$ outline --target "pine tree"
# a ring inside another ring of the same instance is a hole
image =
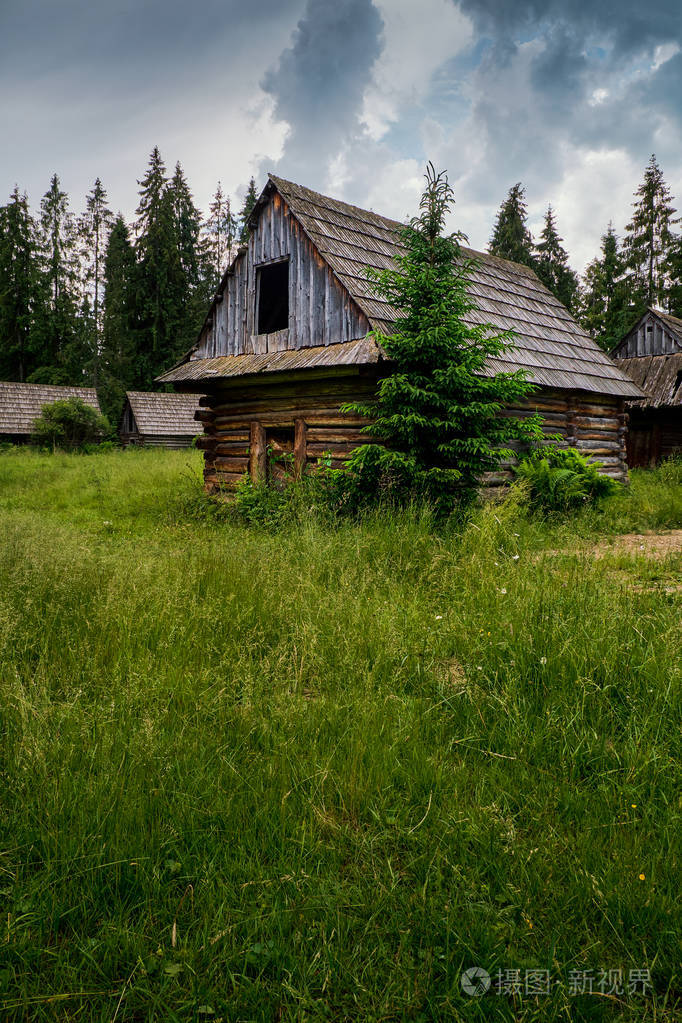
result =
[[[576,302],[578,290],[578,278],[568,264],[568,256],[562,244],[563,239],[558,235],[554,212],[550,204],[547,210],[543,229],[540,240],[536,246],[535,270],[542,283],[564,304],[569,311],[573,311]]]
[[[510,188],[507,198],[500,206],[488,250],[491,254],[529,266],[533,266],[533,240],[527,225],[527,209],[525,201],[525,190],[520,181]]]
[[[147,379],[142,368],[144,361],[138,360],[137,269],[135,254],[127,225],[120,212],[115,219],[109,236],[104,256],[103,274],[104,280],[104,299],[102,317],[102,336],[101,369],[99,394],[102,410],[112,424],[116,424],[120,418],[126,389],[144,389],[147,385]]]
[[[539,437],[538,419],[521,420],[499,414],[505,406],[516,403],[532,390],[522,371],[484,375],[487,358],[498,356],[513,344],[510,333],[498,333],[488,324],[471,324],[464,319],[475,307],[467,291],[474,263],[465,258],[460,247],[461,234],[442,236],[445,220],[454,198],[445,173],[437,174],[429,164],[419,214],[401,232],[403,248],[394,268],[372,273],[375,291],[398,311],[394,334],[376,336],[393,365],[393,372],[380,381],[376,404],[352,406],[354,410],[374,419],[367,430],[388,445],[368,444],[357,449],[348,463],[350,486],[356,486],[367,500],[375,500],[383,486],[408,495],[424,496],[446,511],[455,499],[471,499],[482,474],[495,468],[512,453],[507,444],[512,440],[529,440]]]
[[[618,238],[611,223],[601,240],[601,256],[592,261],[585,270],[579,308],[579,319],[582,326],[606,351],[610,351],[622,338],[631,324],[641,315],[647,305],[641,296],[632,291],[631,284],[627,282],[625,260],[618,246]]]
[[[41,350],[38,358],[39,366],[31,375],[31,380],[36,382],[62,384],[78,384],[84,382],[81,372],[74,378],[64,364],[68,350],[71,365],[73,346],[78,344],[78,310],[80,302],[80,279],[75,219],[69,208],[68,196],[61,188],[56,172],[52,177],[49,188],[41,200],[40,241],[46,297],[41,318],[36,328]],[[88,353],[83,353],[82,363],[86,361]]]
[[[631,222],[627,225],[624,246],[628,267],[632,274],[634,287],[643,294],[645,304],[662,306],[665,302],[668,283],[667,276],[668,258],[673,242],[671,227],[678,222],[673,216],[676,211],[671,204],[672,196],[653,154],[645,171],[643,181],[635,193],[636,200],[633,204],[634,211]]]
[[[245,244],[249,237],[250,232],[248,224],[249,219],[258,199],[258,192],[257,194],[255,179],[251,177],[242,208],[239,217],[241,225],[240,236],[240,243]]]
[[[8,204],[0,209],[0,379],[24,381],[35,367],[35,321],[40,309],[42,298],[38,258],[37,228],[29,209],[27,196],[15,186]]]
[[[668,284],[665,304],[668,312],[682,319],[682,235],[675,235],[671,241],[665,268]]]
[[[209,209],[209,215],[204,224],[207,251],[212,271],[212,285],[214,291],[218,286],[225,269],[231,260],[233,246],[237,236],[238,226],[236,219],[232,213],[230,199],[223,194],[221,183],[218,182],[217,188]]]
[[[78,229],[83,265],[84,283],[92,298],[92,334],[90,342],[93,352],[92,378],[94,386],[98,386],[99,357],[102,341],[101,313],[103,274],[103,259],[108,232],[111,226],[112,214],[107,205],[107,194],[98,176],[91,191],[86,197],[86,211],[79,219]]]
[[[178,332],[181,328],[181,313],[183,301],[183,277],[176,231],[174,206],[164,164],[157,146],[153,148],[146,174],[139,183],[140,187],[136,226],[137,238],[135,247],[138,264],[138,286],[137,303],[141,317],[138,355],[143,389],[153,388],[155,378],[173,359],[178,350]]]
[[[214,292],[213,276],[206,244],[201,232],[202,216],[194,201],[180,164],[177,162],[174,175],[168,186],[173,212],[174,228],[180,267],[180,285],[182,298],[179,314],[178,331],[171,356],[174,361],[195,341]]]

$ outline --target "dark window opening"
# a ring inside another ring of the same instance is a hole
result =
[[[288,328],[289,310],[289,264],[288,260],[258,268],[257,295],[257,326],[258,334],[268,334]]]
[[[677,373],[673,395],[675,395],[682,387],[682,369]]]

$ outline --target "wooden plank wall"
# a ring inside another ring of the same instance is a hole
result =
[[[219,300],[214,306],[211,321],[202,333],[194,358],[207,358],[227,355],[256,354],[344,342],[366,336],[370,324],[305,235],[297,221],[289,213],[285,201],[275,192],[261,214],[256,228],[250,236],[246,252],[239,256]],[[258,266],[279,260],[289,257],[289,328],[275,333],[258,335],[256,317],[256,279]]]
[[[643,409],[631,408],[627,441],[627,451],[628,463],[631,468],[652,466],[665,459],[682,455],[682,408],[660,409]]]
[[[615,359],[640,357],[654,355],[667,355],[679,352],[679,344],[674,337],[671,331],[667,329],[657,317],[649,313],[627,336],[614,354]]]
[[[266,472],[267,428],[291,428],[294,436],[294,470],[297,474],[315,467],[320,458],[333,467],[342,467],[356,446],[373,441],[360,431],[367,420],[340,411],[340,406],[347,402],[371,400],[376,384],[371,377],[354,376],[334,380],[224,389],[203,397],[195,417],[204,426],[204,435],[197,441],[205,456],[205,483],[209,492],[236,485],[245,473],[250,472],[253,478],[262,478]],[[622,401],[610,397],[573,395],[565,392],[545,391],[535,395],[520,407],[507,410],[509,415],[528,416],[537,411],[542,414],[545,434],[559,435],[563,444],[577,448],[603,464],[605,474],[623,480],[627,478],[625,442],[627,418]],[[489,474],[483,483],[498,487],[512,478],[511,465],[503,465],[497,474]]]

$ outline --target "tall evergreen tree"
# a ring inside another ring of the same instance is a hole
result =
[[[641,295],[633,291],[626,277],[625,259],[619,249],[617,236],[611,223],[601,240],[601,254],[588,265],[585,271],[579,309],[579,319],[582,325],[601,347],[609,351],[620,341],[629,327],[643,311],[646,305]]]
[[[628,266],[632,274],[634,287],[643,294],[646,305],[664,305],[668,285],[667,276],[668,258],[673,241],[671,226],[678,222],[674,217],[675,210],[672,205],[672,196],[654,155],[652,155],[644,174],[644,179],[635,194],[636,200],[633,204],[634,211],[631,221],[627,226],[623,244]]]
[[[223,193],[221,183],[218,182],[217,188],[209,208],[209,214],[204,224],[207,251],[212,273],[212,283],[213,289],[217,288],[226,267],[230,263],[232,248],[237,236],[238,226],[237,221],[232,213],[230,199]]]
[[[525,201],[525,190],[520,182],[512,186],[505,201],[500,206],[488,250],[491,254],[529,266],[533,266],[533,240],[527,225],[527,209]]]
[[[102,323],[101,371],[99,393],[102,409],[111,424],[117,423],[121,413],[126,389],[144,389],[148,384],[138,357],[137,274],[136,258],[128,227],[120,212],[115,219],[109,236],[104,256],[104,297]]]
[[[203,217],[195,204],[181,165],[177,163],[173,177],[168,186],[173,212],[174,229],[179,260],[182,300],[179,308],[177,336],[174,341],[173,359],[179,357],[195,340],[204,318],[214,290],[208,250],[201,230]]]
[[[98,378],[99,358],[102,341],[101,308],[102,303],[103,261],[107,237],[113,217],[107,205],[107,194],[98,176],[92,189],[86,197],[86,209],[83,215],[79,218],[78,229],[83,267],[84,284],[92,299],[91,306],[91,314],[93,361],[92,374],[94,386],[98,387]]]
[[[37,248],[36,225],[30,211],[26,194],[20,194],[16,185],[8,204],[0,209],[0,379],[24,381],[35,367],[35,321],[42,300]]]
[[[248,222],[254,207],[258,199],[258,192],[257,194],[255,179],[251,177],[239,218],[241,226],[240,233],[240,240],[242,244],[246,243],[250,233]]]
[[[136,228],[136,254],[138,263],[137,286],[137,305],[141,316],[138,355],[143,388],[151,388],[158,373],[171,362],[179,347],[177,341],[183,300],[183,277],[176,231],[174,206],[164,164],[157,146],[153,148],[147,171],[140,183]]]
[[[49,188],[41,200],[40,235],[46,299],[41,320],[37,326],[41,349],[38,368],[31,375],[31,379],[38,382],[63,384],[84,382],[81,372],[74,379],[65,363],[75,364],[74,349],[79,347],[78,312],[80,301],[80,279],[75,219],[69,208],[68,196],[61,188],[56,172],[52,177]],[[89,358],[91,353],[82,351],[80,361],[82,366]]]
[[[575,307],[578,290],[578,278],[568,264],[568,255],[562,244],[563,239],[558,235],[554,212],[550,204],[547,210],[543,229],[536,250],[535,270],[539,278],[545,285],[571,312]]]
[[[667,309],[673,315],[682,318],[682,235],[676,235],[672,240],[668,255],[666,269],[668,280],[668,290],[666,300]]]

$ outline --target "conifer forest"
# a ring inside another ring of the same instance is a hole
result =
[[[18,185],[0,209],[0,379],[97,387],[102,408],[112,424],[117,421],[126,389],[155,390],[155,378],[193,345],[217,285],[236,248],[248,237],[248,218],[258,196],[253,177],[239,210],[218,184],[207,212],[199,209],[180,163],[170,172],[156,146],[139,183],[139,199],[133,223],[114,211],[104,184],[98,176],[77,213],[56,172],[36,207]],[[601,246],[581,278],[572,268],[552,206],[547,208],[541,233],[535,239],[529,230],[526,191],[521,182],[514,184],[501,204],[491,232],[488,252],[529,265],[605,350],[611,349],[650,304],[682,317],[682,241],[675,201],[653,154],[628,211],[621,211],[626,227],[620,238],[611,223],[604,224]]]

